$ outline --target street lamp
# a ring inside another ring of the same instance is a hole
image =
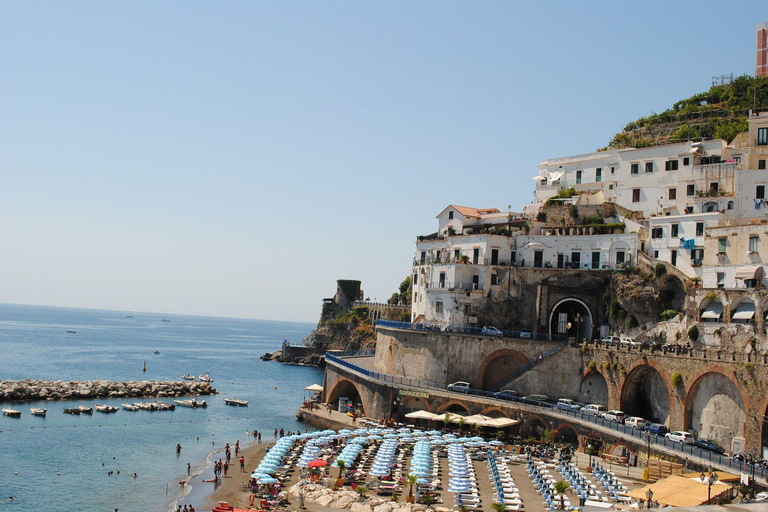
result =
[[[713,471],[707,476],[703,471],[700,475],[700,479],[702,483],[707,483],[708,487],[708,496],[707,505],[711,504],[711,486],[718,481],[718,477],[717,473]]]
[[[646,493],[647,502],[646,504],[646,508],[650,509],[651,507],[651,503],[653,495],[653,491],[649,488]]]

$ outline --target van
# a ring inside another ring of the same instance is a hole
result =
[[[641,430],[645,429],[647,423],[645,419],[638,417],[631,416],[626,418],[624,422],[625,426],[632,427]]]
[[[606,411],[606,407],[602,405],[596,404],[589,404],[581,409],[581,412],[598,416],[602,415]]]

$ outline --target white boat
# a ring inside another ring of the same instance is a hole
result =
[[[76,408],[82,413],[85,414],[92,414],[93,412],[93,408],[81,405]]]
[[[173,404],[161,401],[154,401],[153,404],[157,410],[175,410],[175,405]]]
[[[183,407],[196,408],[203,408],[207,407],[207,403],[205,400],[199,401],[195,399],[185,399],[183,400],[174,400],[174,402]]]
[[[210,376],[209,372],[205,372],[204,374],[199,376],[199,380],[202,382],[206,382],[210,383],[214,381]]]
[[[107,413],[113,413],[118,411],[118,408],[114,406],[106,405],[101,405],[97,404],[96,406],[95,404],[95,408],[98,412]]]
[[[30,411],[32,415],[38,416],[45,417],[47,412],[47,409],[35,408],[30,408]]]
[[[237,406],[241,406],[243,407],[248,406],[248,401],[235,398],[224,398],[225,403],[228,405]]]
[[[154,405],[148,402],[138,402],[134,404],[134,405],[143,410],[147,410],[152,411],[155,409]]]
[[[181,379],[185,380],[192,381],[196,380],[196,377],[190,374],[186,374],[181,376]]]
[[[124,409],[131,411],[138,411],[139,409],[140,408],[135,405],[126,403],[122,403],[124,404],[121,404]]]
[[[3,410],[2,408],[3,415],[9,416],[11,417],[20,418],[21,416],[21,411],[16,410],[8,408],[4,408]]]

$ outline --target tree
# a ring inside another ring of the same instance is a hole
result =
[[[358,486],[354,488],[355,492],[357,492],[360,497],[360,500],[363,500],[368,489],[366,486]]]
[[[554,487],[554,491],[560,498],[560,509],[565,509],[564,500],[564,496],[566,492],[569,492],[571,486],[567,481],[561,480],[555,483]]]
[[[404,279],[399,286],[399,296],[398,298],[399,304],[407,305],[411,304],[411,277],[410,275]]]
[[[418,478],[418,476],[414,475],[408,475],[407,478],[407,482],[409,486],[408,502],[413,502],[413,487],[416,482],[417,482]]]
[[[336,463],[339,469],[338,479],[339,477],[339,479],[343,478],[343,472],[346,466],[346,462],[344,460],[338,459],[337,458]]]

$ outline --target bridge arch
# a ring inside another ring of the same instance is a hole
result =
[[[510,418],[510,414],[498,407],[494,406],[490,406],[482,410],[480,414],[491,417],[495,418],[499,418],[503,417],[506,418]]]
[[[663,370],[657,369],[652,361],[641,361],[627,371],[620,393],[620,409],[630,416],[638,416],[653,422],[669,425],[671,413],[671,408],[674,402],[672,394],[672,386]]]
[[[684,428],[698,437],[713,439],[730,452],[733,438],[745,438],[748,406],[744,397],[748,396],[741,387],[740,383],[728,377],[725,371],[721,368],[713,367],[702,371],[690,379],[691,383],[687,388],[684,413]]]
[[[555,304],[550,313],[548,323],[549,327],[548,331],[550,335],[557,334],[572,336],[579,340],[586,338],[588,340],[592,338],[592,325],[595,321],[590,309],[586,303],[575,297],[561,299]]]
[[[341,397],[345,397],[349,399],[350,403],[357,405],[361,405],[366,416],[368,415],[368,406],[363,398],[363,394],[361,393],[357,383],[345,378],[340,378],[335,384],[330,391],[327,398],[327,403],[332,403],[337,401]]]
[[[442,414],[447,412],[468,415],[470,411],[469,407],[464,403],[460,401],[456,400],[449,400],[438,407],[436,411],[437,414]]]
[[[505,378],[509,376],[512,372],[528,363],[530,360],[526,355],[516,350],[508,349],[499,349],[486,356],[480,365],[478,372],[478,379],[481,389],[488,390],[492,390]]]
[[[521,425],[521,434],[536,436],[540,436],[543,431],[547,429],[547,422],[540,416],[533,414],[524,416],[524,421]]]
[[[599,371],[595,370],[587,373],[583,376],[579,391],[579,395],[578,401],[588,404],[602,404],[604,405],[609,403],[609,390],[606,378]]]
[[[403,413],[406,414],[411,412],[420,410],[424,410],[428,412],[432,412],[430,406],[429,401],[423,398],[411,396],[406,396],[400,395],[400,407]]]
[[[577,427],[565,421],[554,428],[558,432],[557,437],[557,441],[565,443],[575,445],[577,449],[581,447],[581,438],[579,435]]]

